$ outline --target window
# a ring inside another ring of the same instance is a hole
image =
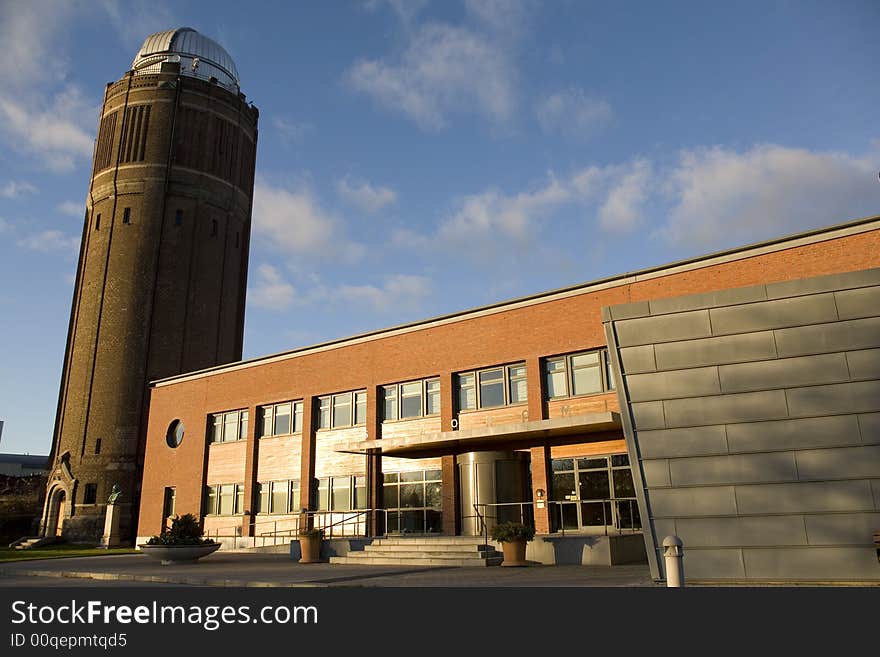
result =
[[[164,490],[163,517],[167,518],[175,514],[176,487],[166,487]]]
[[[183,422],[175,418],[170,424],[166,432],[166,443],[169,447],[174,448],[178,447],[181,444],[185,434],[185,428]]]
[[[123,211],[123,224],[127,224],[125,225],[131,224],[131,210],[129,207],[125,207]]]
[[[439,379],[430,379],[383,386],[384,410],[383,420],[390,421],[401,419],[409,419],[439,414],[440,410],[440,386]]]
[[[608,357],[606,348],[592,351],[545,359],[545,378],[548,398],[553,399],[598,393],[614,389],[610,374]]]
[[[84,489],[83,500],[83,504],[95,504],[97,501],[97,483],[87,483]]]
[[[208,486],[207,500],[205,513],[215,515],[238,515],[244,512],[244,484],[220,484]]]
[[[433,533],[442,531],[441,497],[442,487],[441,470],[426,470],[424,471],[398,472],[384,473],[383,496],[384,507],[388,512],[388,523],[387,532],[392,533]]]
[[[209,426],[209,443],[231,442],[239,440],[243,440],[247,438],[248,429],[249,411],[246,409],[214,414],[209,417],[208,428]]]
[[[175,211],[175,226],[182,226],[183,222],[183,210],[179,209]]]
[[[216,219],[212,219],[211,232],[211,236],[217,236],[218,232],[218,223]]]
[[[100,212],[96,215],[95,222],[95,229],[96,231],[100,230],[101,216]]]
[[[325,477],[318,479],[318,510],[329,511],[348,511],[367,508],[366,476],[362,475],[342,475],[344,476]]]
[[[350,427],[365,424],[366,420],[366,390],[355,391],[325,396],[320,398],[320,428],[325,429]]]
[[[492,408],[527,402],[528,391],[527,387],[526,368],[524,363],[518,363],[509,365],[490,368],[472,372],[461,373],[456,376],[458,407],[460,411]]]
[[[303,412],[303,401],[292,401],[259,407],[262,420],[260,431],[260,437],[265,437],[295,434],[302,432]]]
[[[94,451],[95,454],[100,454],[102,442],[102,438],[97,438],[95,442],[95,446]]]

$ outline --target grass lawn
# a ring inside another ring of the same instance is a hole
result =
[[[10,548],[0,548],[0,562],[40,559],[46,559],[70,557],[103,556],[117,554],[131,554],[137,551],[133,548],[100,549],[86,546],[58,544],[24,550],[17,550]]]

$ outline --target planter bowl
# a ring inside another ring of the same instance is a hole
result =
[[[323,542],[323,536],[305,536],[298,536],[301,552],[301,556],[299,563],[304,564],[321,563],[320,553]]]
[[[152,558],[160,560],[162,565],[166,565],[177,563],[193,562],[212,553],[220,548],[220,543],[211,543],[213,544],[191,545],[154,545],[142,544],[138,546],[144,554]]]
[[[507,541],[502,543],[502,548],[504,556],[503,561],[501,565],[507,567],[520,567],[529,566],[525,558],[527,546],[527,541],[522,539],[520,540]]]

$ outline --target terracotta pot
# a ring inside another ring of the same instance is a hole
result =
[[[504,557],[501,566],[514,567],[528,566],[528,563],[525,558],[527,545],[526,540],[514,540],[501,543]]]
[[[299,536],[301,555],[299,562],[304,564],[321,562],[320,552],[323,541],[322,537]]]
[[[167,565],[175,563],[193,562],[200,558],[212,553],[220,548],[220,543],[212,543],[214,544],[191,545],[154,545],[142,544],[138,546],[143,553],[152,558],[160,560],[162,565]]]

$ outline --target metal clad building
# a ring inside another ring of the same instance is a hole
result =
[[[673,534],[684,540],[686,576],[700,580],[755,581],[847,581],[880,580],[872,533],[880,527],[880,268],[611,307],[605,310],[606,331],[618,380],[628,452],[639,468],[636,483],[645,513],[645,538],[654,577],[663,576],[662,540]]]

